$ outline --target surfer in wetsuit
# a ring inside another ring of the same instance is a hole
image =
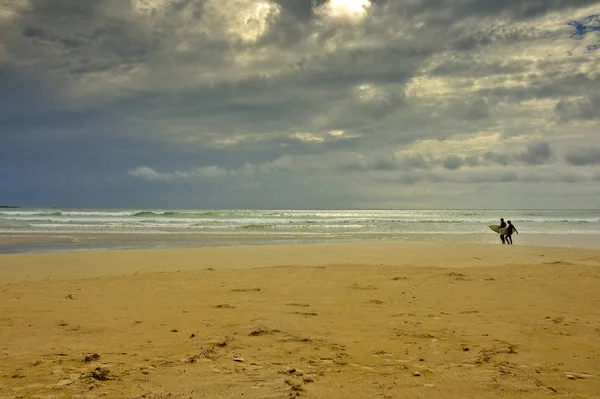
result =
[[[500,228],[504,228],[507,227],[506,223],[502,217],[500,220]],[[500,238],[502,242],[502,244],[505,244],[505,236],[502,234],[500,234]]]
[[[512,237],[513,232],[515,232],[518,234],[519,234],[517,230],[510,220],[506,223],[508,223],[507,230],[508,228],[508,233],[505,238],[507,243],[507,244],[512,245],[512,240],[511,235]]]

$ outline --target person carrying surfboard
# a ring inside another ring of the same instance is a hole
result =
[[[500,220],[500,229],[507,227],[506,223],[502,217]],[[505,236],[504,234],[500,234],[500,238],[502,242],[502,244],[505,244]]]
[[[507,229],[507,233],[505,239],[507,243],[507,244],[511,245],[513,244],[511,235],[512,237],[513,232],[515,232],[518,234],[519,234],[517,230],[510,220],[506,222],[508,223]]]

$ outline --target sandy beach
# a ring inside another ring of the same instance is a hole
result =
[[[0,255],[0,398],[383,398],[594,398],[600,393],[600,250],[475,244],[363,243],[351,244],[294,245],[155,250],[109,251]]]

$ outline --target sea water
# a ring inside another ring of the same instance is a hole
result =
[[[120,210],[100,209],[0,209],[0,252],[24,252],[58,250],[74,250],[203,246],[314,242],[375,241],[490,242],[499,243],[499,237],[487,226],[499,223],[499,219],[512,220],[520,234],[513,236],[515,244],[556,245],[590,247],[600,247],[600,210],[176,210],[154,209]]]

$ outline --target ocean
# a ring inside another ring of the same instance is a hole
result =
[[[157,248],[295,243],[377,241],[471,242],[476,243],[500,243],[499,237],[487,226],[499,223],[500,216],[513,221],[520,234],[513,236],[515,245],[555,245],[577,247],[600,247],[600,210],[172,210],[150,209],[131,210],[97,209],[0,209],[0,253],[14,253],[116,249]]]

